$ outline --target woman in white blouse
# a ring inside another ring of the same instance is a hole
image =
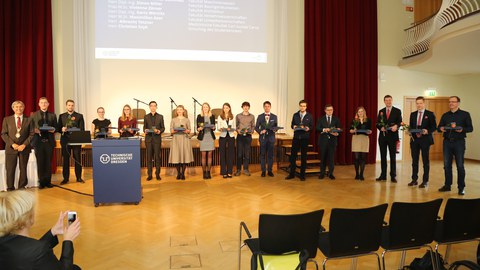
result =
[[[222,109],[222,113],[218,116],[217,125],[220,132],[219,145],[220,160],[221,174],[225,178],[232,178],[233,168],[233,161],[235,154],[235,126],[234,119],[233,115],[231,111],[231,107],[229,103],[224,103]]]

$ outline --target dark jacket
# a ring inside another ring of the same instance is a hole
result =
[[[40,240],[18,235],[6,235],[0,238],[0,268],[3,269],[14,270],[19,269],[52,270],[62,269],[63,270],[78,269],[78,267],[73,265],[73,252],[74,254],[73,243],[70,241],[63,241],[62,247],[62,251],[60,260],[57,259],[52,249],[58,244],[58,238],[52,235],[50,229]]]
[[[258,134],[260,134],[259,138],[260,142],[267,141],[274,142],[275,140],[275,135],[274,128],[278,127],[278,120],[276,115],[272,113],[271,112],[269,116],[269,120],[268,124],[266,123],[265,114],[266,113],[259,114],[256,121],[255,130]],[[261,134],[259,133],[263,130],[267,130],[266,134]]]
[[[402,121],[401,110],[397,108],[392,106],[392,107],[389,118],[387,120],[386,108],[381,109],[378,114],[377,119],[376,126],[379,131],[381,130],[382,126],[382,122],[387,126],[385,127],[390,127],[396,125],[397,125],[398,129],[396,132],[390,131],[392,130],[388,130],[385,132],[380,132],[379,139],[380,140],[386,139],[390,141],[397,141],[399,140],[399,136],[398,131],[400,128]]]
[[[337,137],[339,136],[334,136],[329,133],[322,132],[324,128],[333,128],[333,127],[337,128],[341,128],[341,124],[339,118],[335,116],[332,115],[331,118],[330,124],[327,123],[327,116],[325,115],[320,118],[319,118],[317,122],[316,129],[320,134],[318,138],[318,144],[321,145],[323,140],[325,140],[336,145],[338,140]]]
[[[412,134],[413,141],[421,142],[425,142],[431,145],[434,144],[433,132],[435,132],[436,128],[436,120],[435,116],[433,112],[428,110],[424,110],[424,114],[422,116],[422,121],[420,126],[417,126],[418,115],[418,111],[412,112],[410,115],[410,119],[409,123],[410,129],[424,129],[428,130],[428,134],[424,135],[423,134],[419,137],[416,136],[416,134]]]
[[[67,112],[60,114],[58,119],[57,126],[57,132],[62,133],[61,140],[61,141],[67,141],[67,143],[71,132],[62,132],[62,128],[64,127],[71,128],[73,127],[78,128],[82,131],[85,131],[85,124],[84,120],[83,115],[74,111],[69,118],[69,114]]]
[[[38,129],[44,125],[44,124],[50,127],[58,128],[57,127],[57,119],[55,114],[47,111],[45,119],[44,118],[42,114],[44,113],[40,110],[37,110],[32,116],[32,121],[33,127],[34,129]],[[38,135],[36,132],[33,138],[32,145],[36,148],[37,144],[42,142],[42,140],[48,140],[49,145],[53,148],[54,146],[55,148],[55,137],[54,133],[46,131],[41,131]]]
[[[214,133],[215,127],[215,117],[216,116],[212,115],[208,118],[210,118],[210,125],[211,123],[214,127],[210,129],[210,132],[213,139],[214,141],[216,138]],[[204,124],[204,116],[200,116],[202,115],[200,113],[197,117],[196,121],[197,123],[197,128],[198,128],[202,125],[200,124]],[[204,134],[204,130],[206,129],[202,129],[198,134],[197,139],[199,140],[203,140]]]
[[[294,138],[297,139],[309,139],[310,132],[313,128],[313,116],[308,112],[307,111],[303,119],[301,119],[300,112],[299,110],[298,112],[294,113],[292,118],[291,127],[293,130],[295,126],[299,127],[300,126],[309,127],[309,131],[305,131],[301,130],[294,131]]]
[[[153,116],[150,112],[144,116],[144,120],[143,131],[145,132],[146,129],[151,129],[155,126],[156,129],[160,130],[160,134],[148,133],[145,136],[145,141],[146,143],[150,143],[161,144],[161,135],[165,130],[164,120],[163,115],[157,113]]]

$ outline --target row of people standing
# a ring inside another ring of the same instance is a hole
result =
[[[243,167],[243,173],[248,176],[250,175],[249,169],[251,145],[253,132],[257,131],[260,135],[262,177],[268,175],[273,177],[273,156],[275,136],[275,132],[278,125],[276,115],[270,113],[271,103],[267,101],[263,103],[265,112],[259,116],[255,123],[255,116],[249,112],[250,105],[247,101],[242,104],[242,112],[234,117],[229,103],[224,103],[220,114],[217,118],[212,114],[210,104],[202,103],[201,113],[197,117],[197,137],[200,142],[201,162],[204,179],[211,179],[211,167],[213,160],[212,154],[215,149],[215,129],[219,129],[219,140],[220,174],[225,178],[233,178],[233,162],[236,151],[237,163],[236,177],[240,175]],[[176,164],[177,170],[177,179],[185,180],[185,171],[187,164],[193,162],[193,153],[191,143],[189,139],[192,130],[184,108],[181,104],[176,110],[176,117],[171,120],[170,131],[173,136],[170,150],[169,163]],[[144,123],[145,140],[147,151],[147,181],[152,179],[154,159],[156,166],[155,176],[157,180],[161,180],[160,173],[160,163],[161,135],[165,130],[163,117],[156,112],[157,103],[153,101],[149,103],[150,113],[145,116]]]

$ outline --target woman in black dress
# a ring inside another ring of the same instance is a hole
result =
[[[102,107],[98,107],[97,110],[98,118],[92,121],[91,129],[91,133],[93,134],[95,138],[105,138],[112,133],[110,128],[111,126],[111,122],[108,118],[107,120],[104,116],[105,114],[105,109]]]

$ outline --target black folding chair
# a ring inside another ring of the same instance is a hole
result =
[[[448,258],[450,253],[451,245],[454,244],[472,241],[480,241],[480,198],[474,199],[459,199],[451,198],[447,202],[444,211],[443,220],[437,221],[436,229],[434,239],[437,243],[435,249],[437,256],[437,265],[440,266],[439,252],[438,251],[439,245],[447,245],[445,256],[445,263],[448,263]]]
[[[298,269],[305,269],[307,260],[314,262],[318,270],[317,262],[312,259],[316,257],[317,249],[317,241],[321,226],[324,210],[318,210],[309,213],[288,215],[260,214],[259,221],[258,238],[253,238],[245,223],[240,222],[240,240],[241,246],[239,252],[239,270],[241,269],[241,248],[246,245],[253,253],[251,260],[251,269],[263,269],[263,265],[259,267],[259,260],[262,265],[268,255],[276,255],[280,256],[294,252],[298,253],[299,259]],[[249,238],[242,241],[243,229]]]
[[[329,231],[321,233],[319,239],[319,248],[326,257],[323,261],[323,269],[326,270],[326,262],[331,259],[339,259],[352,258],[352,269],[356,269],[357,257],[368,255],[373,255],[377,257],[378,269],[381,269],[380,258],[376,252],[380,246],[383,221],[388,204],[383,204],[374,207],[361,209],[332,209],[330,220]]]
[[[381,247],[385,250],[382,253],[382,259],[383,269],[386,269],[385,262],[385,253],[392,251],[402,251],[399,268],[397,269],[402,269],[405,265],[406,251],[416,249],[427,248],[431,250],[431,256],[432,264],[436,270],[434,252],[432,248],[429,244],[433,242],[435,227],[439,209],[443,199],[437,199],[429,202],[416,203],[394,202],[391,209],[389,222],[388,226],[383,226]]]

